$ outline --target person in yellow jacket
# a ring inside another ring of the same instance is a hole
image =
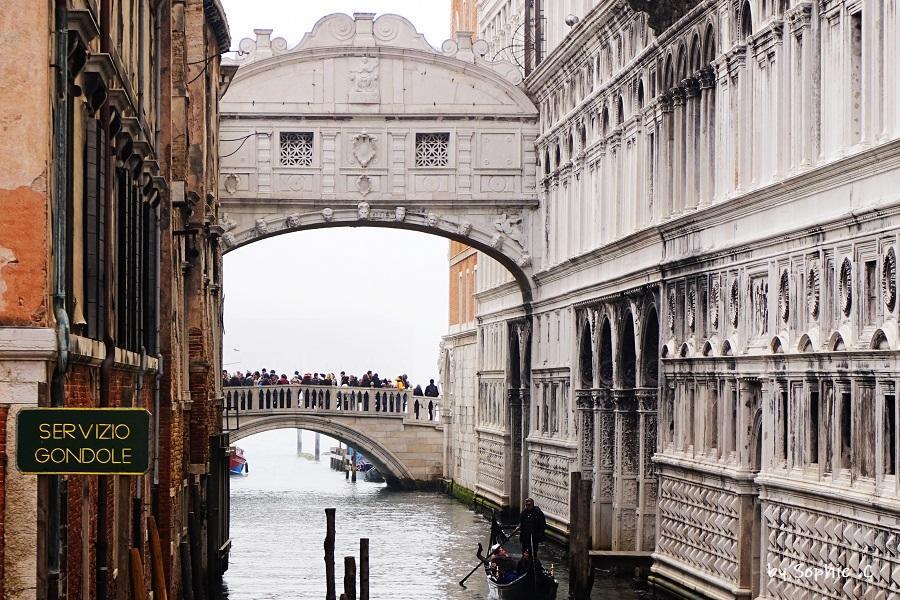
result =
[[[404,380],[399,376],[395,378],[396,388],[401,391],[406,390],[406,386]]]

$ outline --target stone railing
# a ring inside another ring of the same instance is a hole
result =
[[[227,387],[223,389],[224,403],[224,417],[244,415],[256,416],[271,413],[295,412],[300,413],[326,413],[330,415],[352,414],[357,415],[362,414],[422,421],[439,421],[441,397],[414,396],[411,390],[401,390],[389,388],[359,388],[313,385],[276,385],[268,386]],[[432,411],[428,409],[429,401],[433,402]]]

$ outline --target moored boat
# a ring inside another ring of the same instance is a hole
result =
[[[249,466],[242,449],[238,447],[232,447],[229,459],[229,469],[231,474],[238,475],[245,475],[249,473]]]
[[[371,467],[364,472],[364,480],[367,482],[379,483],[383,483],[385,480],[381,474],[375,467]]]

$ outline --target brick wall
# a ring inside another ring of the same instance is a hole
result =
[[[477,264],[477,254],[472,254],[467,257],[451,263],[449,270],[450,274],[449,289],[449,325],[457,325],[474,320],[475,310],[475,302],[474,298],[475,288],[475,268]]]
[[[7,455],[6,446],[6,429],[9,406],[0,404],[0,600],[4,600],[5,596],[3,587],[4,579],[4,542],[5,538],[6,482]]]

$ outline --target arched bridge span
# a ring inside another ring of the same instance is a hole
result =
[[[440,398],[415,397],[409,390],[335,387],[331,386],[292,385],[288,386],[225,387],[225,409],[223,413],[223,429],[228,431],[231,444],[256,433],[283,428],[296,428],[314,431],[330,436],[361,451],[384,476],[390,485],[401,487],[416,487],[432,483],[441,477],[443,469],[443,426],[440,421]],[[433,409],[427,408],[430,400]],[[416,400],[420,406],[416,412]]]

